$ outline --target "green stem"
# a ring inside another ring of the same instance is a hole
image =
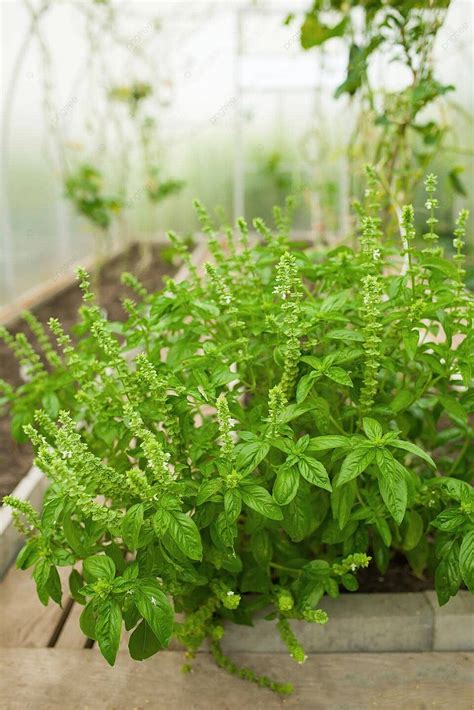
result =
[[[456,459],[453,464],[449,472],[449,476],[453,474],[457,468],[468,448],[470,437],[466,437],[466,438],[457,458]]]
[[[280,564],[271,562],[270,567],[280,570],[288,572],[292,574],[299,574],[300,570],[295,568],[291,568]]]
[[[227,656],[223,652],[219,641],[213,640],[211,643],[211,653],[217,665],[231,674],[242,679],[252,682],[262,687],[268,688],[274,692],[283,695],[290,695],[293,691],[293,686],[289,683],[280,683],[269,678],[268,676],[255,674],[255,672],[248,668],[238,666]]]

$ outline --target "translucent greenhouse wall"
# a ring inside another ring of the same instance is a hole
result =
[[[3,131],[2,193],[2,229],[0,261],[0,305],[10,303],[44,280],[56,278],[72,265],[97,251],[98,234],[63,198],[60,142],[69,161],[101,159],[112,190],[128,180],[127,217],[118,220],[111,235],[116,244],[136,239],[162,239],[167,228],[187,232],[197,228],[191,202],[198,196],[223,219],[233,219],[237,213],[270,217],[272,204],[282,201],[289,190],[303,197],[296,219],[296,229],[315,238],[324,230],[337,235],[347,230],[347,169],[344,151],[353,118],[348,100],[333,98],[334,89],[344,76],[345,50],[337,41],[323,53],[301,51],[295,25],[282,24],[288,12],[309,7],[310,0],[300,3],[202,2],[118,2],[116,37],[105,43],[103,54],[96,56],[90,50],[104,28],[94,24],[93,16],[61,2],[54,6],[41,24],[48,51],[29,35],[30,19],[21,2],[2,3],[2,109]],[[120,107],[112,116],[102,96],[112,84],[141,80],[144,74],[155,90],[146,108],[156,118],[159,138],[159,159],[167,175],[184,180],[185,188],[156,206],[149,205],[140,176],[136,173],[137,148]],[[457,83],[456,99],[464,111],[463,145],[472,151],[473,86],[471,77],[473,37],[473,3],[454,0],[437,46],[437,71],[442,81]],[[473,201],[474,181],[472,157],[459,157],[466,167],[463,179],[468,191],[468,200],[453,199],[453,209]],[[375,67],[378,79],[394,88],[405,79],[390,65]],[[443,174],[443,155],[433,169]],[[153,67],[148,66],[147,57],[153,56]]]

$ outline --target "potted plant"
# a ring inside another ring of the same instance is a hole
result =
[[[275,210],[276,230],[255,219],[261,241],[251,246],[245,220],[238,222],[238,238],[230,228],[222,246],[201,204],[196,206],[213,258],[202,275],[190,264],[190,279],[178,284],[169,278],[161,291],[150,293],[128,275],[138,297],[125,303],[129,318],[124,324],[110,323],[97,306],[84,270],[79,275],[84,301],[74,343],[54,318],[49,324],[61,352],[46,346],[47,367],[27,342],[12,344],[29,373],[29,380],[14,393],[6,388],[14,415],[31,410],[53,393],[59,401],[54,411],[39,410],[25,429],[36,450],[36,460],[51,482],[41,516],[26,503],[7,497],[28,540],[16,564],[32,569],[42,603],[62,598],[58,566],[72,566],[69,582],[74,599],[85,606],[79,623],[113,665],[124,626],[129,632],[130,655],[140,661],[166,647],[174,634],[193,654],[207,637],[217,663],[231,672],[285,694],[291,687],[238,667],[221,652],[223,621],[250,625],[256,612],[266,608],[294,660],[304,662],[305,654],[290,626],[293,618],[324,625],[328,617],[318,606],[323,596],[338,597],[341,588],[357,590],[357,571],[371,563],[385,571],[395,550],[405,555],[415,575],[432,572],[441,605],[464,584],[474,591],[474,524],[472,491],[468,483],[473,460],[472,299],[463,284],[463,241],[468,213],[462,212],[456,225],[454,260],[444,258],[436,233],[435,177],[427,178],[429,228],[421,241],[416,237],[412,206],[403,207],[401,246],[384,243],[380,228],[378,182],[370,170],[365,205],[359,205],[360,239],[356,250],[345,246],[314,254],[291,250],[289,210]]]

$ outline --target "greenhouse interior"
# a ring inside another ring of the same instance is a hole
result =
[[[0,245],[0,706],[6,709],[86,708],[309,708],[317,710],[472,708],[474,680],[474,133],[474,1],[463,0],[2,0],[2,197]]]

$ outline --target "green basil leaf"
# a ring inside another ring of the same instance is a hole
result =
[[[375,525],[380,536],[385,546],[388,548],[391,546],[392,540],[392,536],[390,528],[386,520],[380,516],[375,519]]]
[[[254,484],[241,482],[240,490],[243,502],[251,509],[272,520],[281,520],[283,516],[282,512],[276,504],[267,490],[261,486]]]
[[[85,557],[90,549],[88,550],[83,543],[83,530],[77,521],[72,518],[71,516],[65,515],[63,521],[63,530],[65,538],[76,555],[80,557]]]
[[[422,459],[434,468],[436,468],[436,464],[430,456],[419,447],[411,442],[408,442],[397,439],[388,441],[387,444],[388,446],[393,447],[407,451]]]
[[[299,487],[300,477],[298,470],[293,467],[288,467],[282,466],[278,472],[273,487],[272,495],[275,502],[280,506],[284,506],[291,502],[296,495]]]
[[[62,587],[60,578],[56,567],[52,564],[46,587],[46,589],[49,595],[57,604],[61,605],[62,597]]]
[[[211,526],[211,536],[215,546],[222,549],[229,548],[233,548],[234,542],[238,532],[236,524],[228,518],[225,512],[221,512],[214,523]]]
[[[109,664],[114,666],[120,643],[122,624],[122,615],[120,607],[116,600],[108,599],[101,604],[97,611],[97,619],[95,627],[95,631],[100,651]]]
[[[344,575],[343,574],[340,581],[346,590],[352,592],[357,591],[359,587],[359,583],[357,579],[354,575],[348,573]]]
[[[89,602],[84,608],[80,616],[79,623],[81,629],[84,635],[93,640],[97,640],[96,627],[96,623],[97,619],[96,614],[94,610],[92,602]]]
[[[303,478],[312,484],[328,491],[332,491],[331,484],[327,470],[322,463],[309,456],[303,455],[298,458],[297,466]]]
[[[173,632],[174,620],[174,611],[168,599],[158,584],[155,580],[140,580],[136,582],[135,600],[136,606],[142,617],[146,620],[157,639],[161,644],[163,648],[168,646]]]
[[[356,446],[353,450],[344,460],[340,470],[336,477],[335,484],[335,489],[360,475],[375,459],[375,449],[362,446]]]
[[[459,544],[451,544],[446,555],[442,558],[435,571],[435,588],[440,606],[446,604],[452,596],[456,595],[459,589],[461,582],[461,576],[459,560]]]
[[[130,550],[137,550],[140,532],[144,519],[144,506],[141,502],[133,505],[129,508],[122,521],[122,537],[124,542]]]
[[[466,425],[468,419],[468,415],[460,402],[455,397],[447,395],[443,395],[439,397],[439,401],[450,416],[454,421],[459,421]]]
[[[364,338],[363,334],[358,332],[354,330],[342,329],[334,329],[327,333],[325,337],[332,339],[360,342],[364,342]]]
[[[460,571],[463,579],[467,587],[471,593],[474,593],[474,530],[470,530],[464,537],[461,544],[459,559]]]
[[[325,376],[339,384],[350,387],[353,387],[353,383],[349,375],[343,368],[334,366],[328,369],[325,373]]]
[[[106,555],[88,557],[83,562],[83,568],[87,582],[91,579],[95,580],[98,579],[104,579],[110,581],[114,580],[116,569],[113,559]]]
[[[189,516],[179,512],[173,511],[168,513],[170,517],[169,522],[168,532],[171,537],[181,552],[188,557],[194,560],[200,560],[202,557],[202,543],[198,528],[193,520]]]
[[[69,587],[72,598],[78,603],[82,605],[86,605],[86,599],[83,594],[80,593],[80,591],[85,584],[83,579],[77,569],[73,569],[69,576]]]
[[[41,547],[37,538],[33,538],[25,544],[18,554],[16,561],[16,567],[23,570],[27,569],[33,565],[38,559],[41,551]]]
[[[270,447],[268,443],[261,441],[239,444],[235,447],[236,459],[236,469],[253,471],[267,455],[270,449]]]
[[[205,479],[201,484],[198,491],[196,499],[196,504],[201,505],[210,499],[215,495],[221,491],[223,482],[222,478],[215,478],[211,479]]]
[[[56,394],[50,391],[45,394],[41,400],[42,406],[45,411],[51,419],[55,420],[59,414],[60,406],[60,402]]]
[[[312,389],[316,380],[319,375],[315,372],[311,372],[305,375],[299,380],[296,391],[296,399],[297,403],[301,403],[305,401],[306,398]]]
[[[300,484],[296,497],[284,508],[284,517],[282,525],[293,542],[299,542],[312,532],[315,516],[315,511],[310,497]]]
[[[336,520],[341,530],[345,527],[348,521],[355,499],[357,487],[355,480],[351,480],[345,484],[340,486],[334,490],[331,495],[331,507],[334,519]]]
[[[424,528],[423,519],[417,511],[412,510],[407,512],[403,524],[402,539],[402,543],[404,551],[411,551],[418,545],[423,534]]]
[[[343,447],[351,445],[349,437],[338,435],[328,435],[326,436],[319,436],[311,438],[307,450],[309,452],[313,452]]]
[[[314,579],[323,580],[327,579],[330,575],[331,571],[331,568],[328,562],[324,560],[312,560],[303,567],[304,574]]]
[[[153,529],[157,537],[161,537],[165,535],[168,530],[171,520],[171,513],[163,508],[158,508],[153,517],[152,520]]]
[[[44,589],[46,586],[49,578],[50,572],[52,566],[50,562],[46,558],[42,557],[37,562],[34,569],[33,574],[33,578],[35,581],[37,589],[38,590]]]
[[[383,431],[381,425],[377,421],[373,419],[368,417],[364,417],[363,422],[363,428],[366,435],[370,440],[380,439],[383,435]]]
[[[400,525],[404,517],[407,503],[407,483],[401,471],[401,468],[391,454],[386,450],[377,450],[378,481],[380,493],[387,509],[390,513],[397,524]]]
[[[431,522],[431,525],[442,531],[449,532],[456,530],[465,523],[467,519],[464,513],[457,508],[448,508],[448,509],[441,511],[437,517]]]
[[[164,648],[163,646],[154,634],[152,630],[146,621],[142,620],[134,630],[129,639],[128,646],[131,657],[135,660],[142,661],[152,656]]]
[[[224,495],[224,508],[225,514],[227,519],[232,523],[239,517],[241,511],[242,503],[241,495],[237,487],[232,489],[228,489]]]
[[[286,424],[295,419],[301,416],[309,411],[313,408],[312,404],[308,405],[301,403],[287,405],[280,413],[277,418],[278,424]]]

